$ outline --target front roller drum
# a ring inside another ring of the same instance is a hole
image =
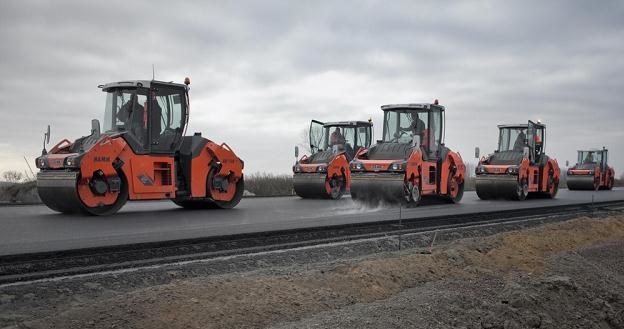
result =
[[[327,198],[328,196],[325,186],[326,182],[326,174],[306,173],[298,173],[293,176],[293,185],[295,194],[302,198],[318,199]]]
[[[475,180],[475,187],[478,197],[483,200],[494,199],[500,199],[523,200],[525,199],[528,193],[528,186],[519,182],[517,176],[504,175],[506,176],[477,176]]]
[[[592,175],[568,175],[566,179],[567,185],[569,190],[598,190],[599,185],[594,176]]]
[[[59,212],[69,214],[84,213],[92,215],[109,215],[118,211],[125,203],[128,197],[127,187],[122,180],[120,190],[116,195],[114,202],[109,205],[102,205],[88,206],[81,200],[79,192],[79,185],[81,182],[79,171],[46,171],[37,174],[37,189],[39,196],[43,203],[51,209]],[[87,189],[83,185],[82,189]]]
[[[352,173],[351,178],[351,186],[350,190],[352,199],[368,203],[377,204],[381,202],[398,203],[402,203],[407,201],[406,197],[407,193],[403,175],[394,175],[390,176],[380,175],[356,174]],[[411,190],[409,193],[413,193]]]

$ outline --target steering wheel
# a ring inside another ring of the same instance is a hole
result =
[[[400,138],[404,135],[407,134],[405,130],[400,130],[396,132],[395,131],[394,138],[389,141],[391,142],[398,142],[399,138]]]

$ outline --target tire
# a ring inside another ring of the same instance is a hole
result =
[[[454,179],[450,178],[448,185],[449,196],[448,197],[448,201],[455,204],[460,202],[462,200],[464,192],[464,183],[463,181],[455,187],[452,186],[453,184]],[[452,194],[452,188],[457,188],[457,192],[454,197]]]
[[[549,189],[544,194],[546,198],[550,199],[554,199],[556,196],[558,192],[558,188],[559,182],[554,180],[554,178],[550,175],[549,175],[547,188]]]
[[[614,186],[614,179],[612,176],[610,180],[609,179],[609,184],[607,188],[607,190],[612,190]]]
[[[527,198],[528,192],[528,184],[526,180],[522,180],[521,182],[518,182],[516,190],[514,195],[513,196],[513,200],[522,201],[523,201]]]
[[[415,185],[414,186],[412,182],[409,182],[404,185],[404,196],[403,203],[408,207],[415,207],[419,205],[421,200],[421,193],[419,187]]]

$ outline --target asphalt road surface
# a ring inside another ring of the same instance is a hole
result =
[[[404,218],[415,218],[549,206],[592,202],[592,197],[596,202],[605,201],[624,200],[624,188],[611,191],[570,191],[561,189],[556,199],[529,199],[524,201],[480,200],[474,192],[466,192],[461,204],[448,204],[439,202],[411,209],[401,209],[396,205],[371,208],[354,202],[348,197],[338,200],[304,200],[297,197],[263,198],[246,198],[233,210],[184,210],[168,201],[130,202],[116,215],[107,217],[71,216],[56,213],[44,206],[0,206],[0,255],[5,255],[137,243],[267,231],[373,221],[398,219],[400,215]]]

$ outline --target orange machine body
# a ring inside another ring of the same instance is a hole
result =
[[[349,162],[359,150],[369,146],[372,138],[372,123],[368,121],[346,121],[323,123],[312,119],[309,132],[311,156],[304,155],[293,165],[293,184],[295,193],[302,198],[319,198],[338,199],[342,197],[343,193],[348,193],[351,185],[351,173],[349,169]]]
[[[476,189],[478,196],[482,199],[488,199],[505,198],[523,200],[530,194],[542,195],[553,199],[557,193],[560,176],[560,170],[556,159],[547,156],[544,149],[545,135],[545,125],[529,121],[529,125],[499,125],[500,132],[499,139],[499,149],[492,154],[481,158],[476,169]]]
[[[229,208],[234,206],[240,199],[243,180],[243,163],[226,143],[217,144],[203,137],[198,133],[192,136],[182,136],[188,117],[187,89],[181,85],[151,81],[134,81],[131,89],[125,82],[104,87],[110,98],[125,99],[125,103],[116,106],[117,116],[110,119],[120,126],[107,129],[103,134],[99,132],[99,121],[90,135],[72,142],[63,140],[36,160],[37,167],[41,170],[38,176],[38,188],[41,199],[52,209],[66,213],[83,212],[98,215],[115,213],[127,200],[152,200],[169,199],[184,207],[207,205]],[[141,96],[154,98],[153,105],[147,101],[141,102],[137,99]],[[121,117],[125,105],[127,113],[123,123]],[[158,115],[157,122],[149,116]]]
[[[615,175],[614,168],[608,165],[608,150],[603,147],[602,149],[578,150],[578,161],[574,166],[568,169],[566,177],[567,186],[571,190],[610,190],[614,187]]]
[[[352,175],[351,194],[353,198],[368,201],[399,201],[416,206],[423,196],[436,196],[448,198],[451,202],[459,202],[463,195],[464,186],[465,166],[460,155],[446,147],[443,142],[444,116],[445,107],[435,104],[403,104],[381,106],[384,111],[384,137],[373,146],[358,152],[350,164]]]

